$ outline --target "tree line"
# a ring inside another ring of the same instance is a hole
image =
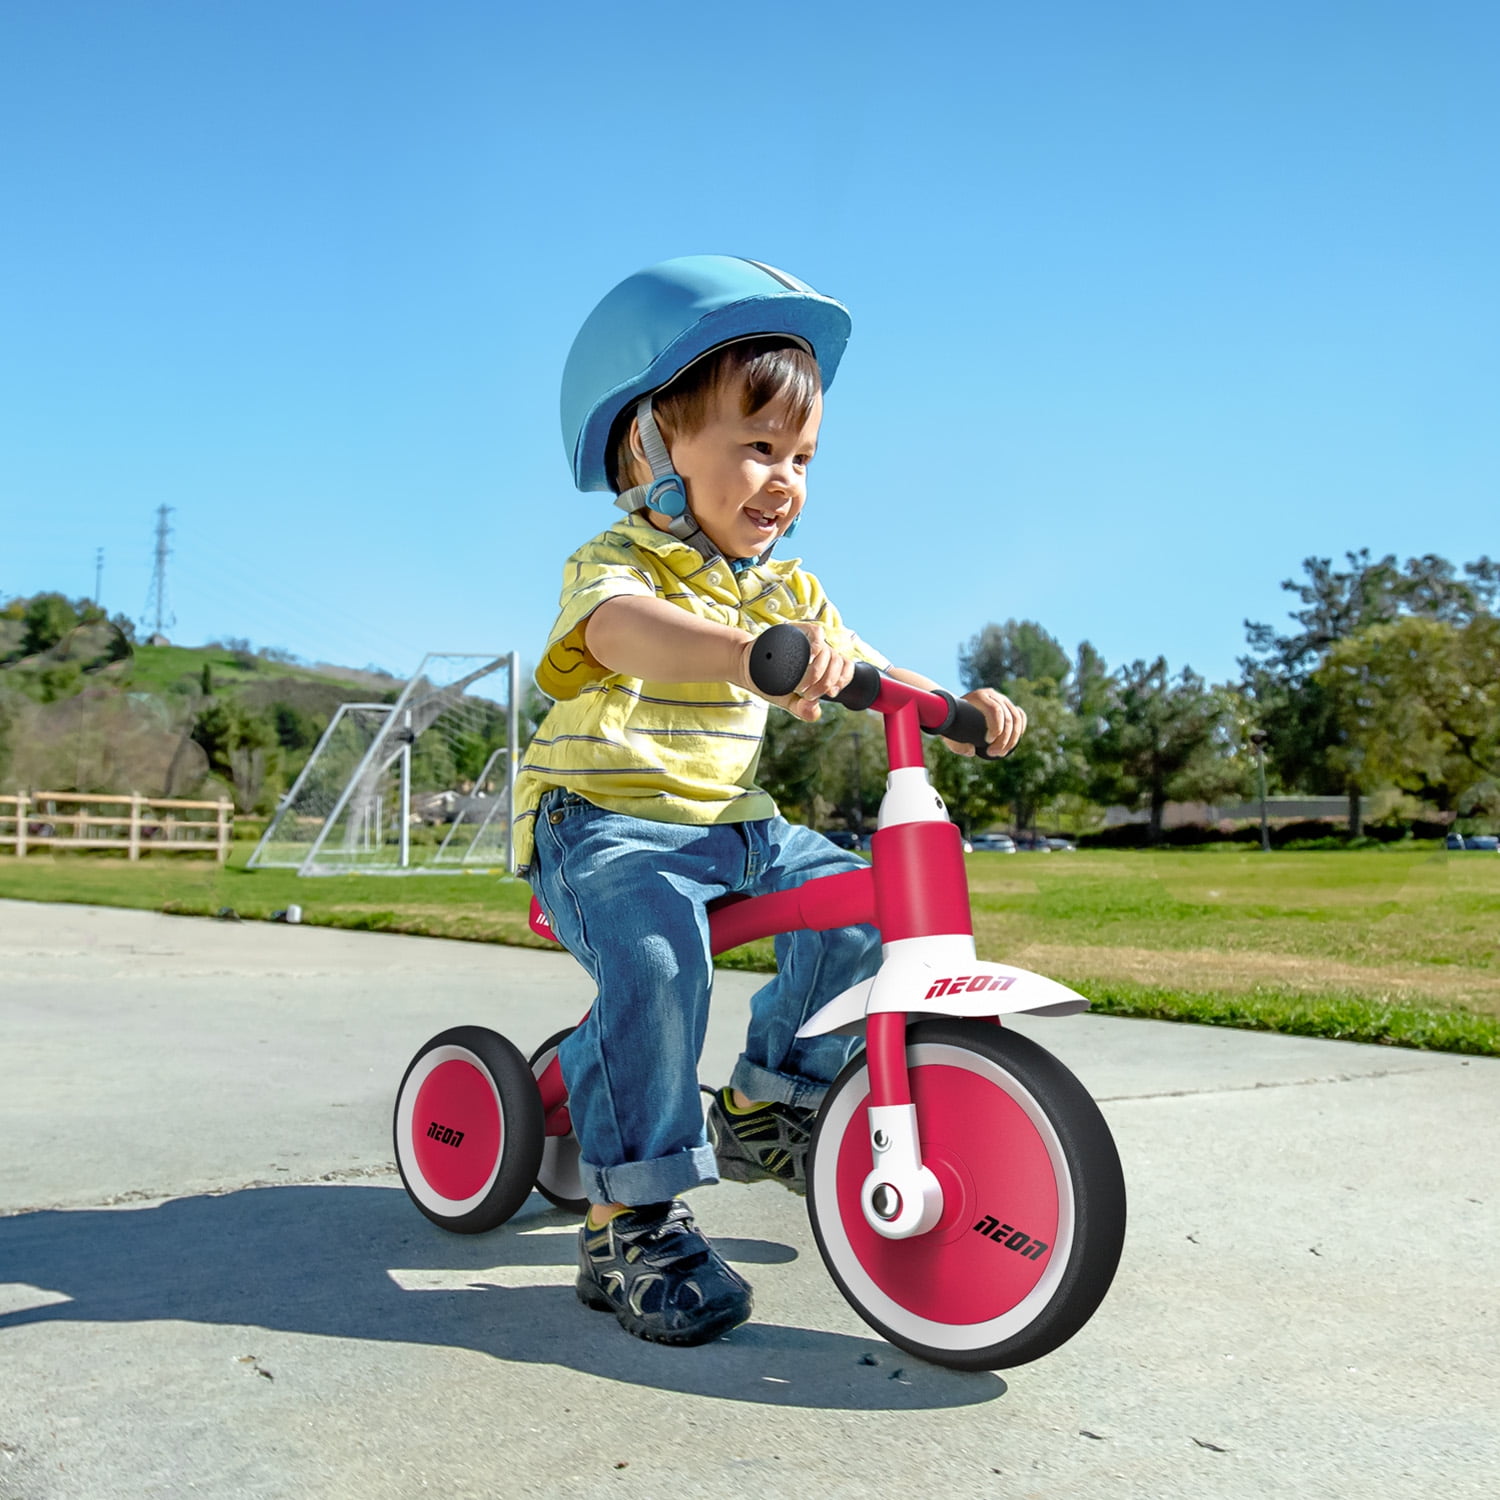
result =
[[[997,688],[1027,711],[1029,731],[1013,755],[998,763],[932,753],[931,774],[957,822],[968,832],[1005,820],[1019,830],[1063,819],[1085,826],[1104,806],[1123,806],[1147,814],[1147,838],[1159,843],[1168,802],[1222,803],[1255,795],[1260,754],[1269,794],[1346,797],[1351,838],[1361,836],[1364,799],[1385,790],[1405,794],[1438,820],[1493,821],[1500,811],[1500,566],[1486,557],[1457,567],[1432,553],[1400,564],[1392,554],[1375,560],[1367,549],[1346,554],[1345,566],[1312,556],[1281,586],[1296,598],[1288,629],[1246,620],[1247,649],[1236,681],[1212,685],[1186,666],[1174,672],[1162,656],[1112,669],[1088,641],[1071,654],[1037,622],[988,623],[958,651],[962,686]],[[819,825],[835,818],[858,831],[871,820],[881,794],[884,767],[878,727],[832,707],[815,726],[773,714],[762,764],[762,781],[783,804]]]
[[[1011,697],[1028,713],[1029,731],[1012,756],[995,763],[933,752],[929,759],[937,788],[962,828],[1088,828],[1109,805],[1144,812],[1148,839],[1158,843],[1168,802],[1220,803],[1254,796],[1261,753],[1269,793],[1346,797],[1351,836],[1360,836],[1364,801],[1376,793],[1399,793],[1436,820],[1491,825],[1500,819],[1500,565],[1485,557],[1458,567],[1432,553],[1402,562],[1363,551],[1347,553],[1343,565],[1312,556],[1281,586],[1293,597],[1285,628],[1245,621],[1247,648],[1236,680],[1212,685],[1186,666],[1174,671],[1162,656],[1111,667],[1087,640],[1070,653],[1037,621],[988,622],[957,653],[963,690],[989,686]],[[340,700],[369,696],[369,689],[268,679],[296,659],[234,640],[219,643],[229,665],[264,676],[258,685],[219,683],[209,662],[156,695],[164,707],[149,709],[129,687],[134,628],[91,602],[49,593],[0,605],[0,779],[43,764],[56,790],[118,790],[125,778],[143,790],[184,796],[207,775],[231,787],[241,810],[267,810],[303,764]],[[884,748],[876,720],[829,706],[817,725],[771,714],[759,777],[791,817],[861,831],[872,823],[884,786]],[[498,709],[473,735],[419,745],[424,783],[458,785],[473,778],[504,732]],[[547,704],[531,686],[522,717],[534,729]],[[99,729],[94,759],[82,754],[89,704]]]

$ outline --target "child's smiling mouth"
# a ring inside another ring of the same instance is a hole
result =
[[[777,529],[781,520],[781,512],[767,512],[748,507],[742,512],[745,516],[757,529],[769,531]]]

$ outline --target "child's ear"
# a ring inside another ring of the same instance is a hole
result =
[[[632,417],[628,431],[628,450],[630,455],[629,472],[621,478],[625,481],[621,488],[628,488],[641,484],[650,482],[651,476],[650,464],[645,453],[638,420]]]

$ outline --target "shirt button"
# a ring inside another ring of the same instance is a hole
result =
[[[776,601],[771,601],[768,606],[771,613],[780,613],[781,607]]]

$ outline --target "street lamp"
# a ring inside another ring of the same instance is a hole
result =
[[[1255,749],[1257,759],[1260,809],[1261,852],[1270,852],[1267,817],[1265,768],[1265,746],[1268,739],[1268,733],[1260,728],[1250,732],[1249,738]]]

